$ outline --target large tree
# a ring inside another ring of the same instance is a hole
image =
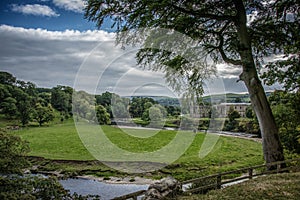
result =
[[[42,124],[47,123],[53,120],[55,117],[54,111],[51,105],[51,104],[44,106],[39,103],[37,103],[33,112],[33,117],[39,124],[39,126],[42,126]]]
[[[201,1],[185,0],[141,0],[137,1],[127,0],[87,0],[85,15],[88,20],[97,22],[99,28],[108,17],[115,22],[113,26],[119,34],[119,42],[130,44],[134,40],[141,42],[141,38],[136,39],[134,33],[138,32],[140,28],[161,28],[174,30],[198,41],[197,45],[201,51],[201,58],[210,58],[215,63],[222,62],[242,68],[240,80],[244,82],[250,95],[251,101],[259,122],[262,134],[264,157],[267,163],[275,161],[284,160],[283,149],[279,139],[278,130],[258,74],[258,68],[262,66],[264,57],[274,54],[289,53],[285,47],[295,48],[295,35],[300,33],[294,30],[299,24],[299,2],[295,0],[260,1],[246,0],[205,0]],[[194,67],[188,67],[190,63],[183,57],[174,55],[174,53],[149,47],[149,45],[163,41],[159,38],[170,37],[173,31],[169,31],[165,36],[157,34],[149,44],[146,36],[142,38],[146,48],[140,50],[137,55],[138,64],[157,64],[160,68],[154,67],[152,68],[165,70],[168,81],[173,82],[179,75],[187,74],[187,80],[194,86],[201,86],[203,79],[207,77],[206,67],[198,70]],[[176,37],[175,52],[177,47],[185,43],[184,37]],[[123,32],[129,30],[129,34]]]
[[[57,87],[52,88],[51,93],[51,105],[57,110],[62,114],[60,115],[66,116],[71,115],[72,109],[72,96],[73,90],[71,87],[58,85]]]

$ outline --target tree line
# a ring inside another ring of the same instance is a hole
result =
[[[113,93],[107,92],[97,95],[93,95],[89,94],[84,91],[75,91],[72,87],[59,85],[52,88],[37,88],[34,83],[18,80],[11,74],[7,72],[0,72],[0,112],[5,118],[18,120],[24,126],[31,122],[37,123],[41,126],[56,119],[62,122],[67,119],[74,116],[75,120],[86,120],[89,122],[101,124],[111,124],[112,120],[135,118],[142,120],[140,125],[148,125],[162,127],[168,118],[172,126],[186,128],[193,126],[196,122],[187,115],[189,108],[181,107],[170,105],[161,105],[152,98],[146,97],[139,97],[125,98]],[[300,96],[299,92],[275,91],[268,98],[275,120],[279,129],[279,135],[284,147],[290,151],[300,153]],[[251,106],[246,109],[246,116],[248,119],[240,119],[239,113],[233,109],[230,109],[224,126],[224,130],[246,132],[260,135],[260,130],[258,120]],[[209,120],[200,120],[197,127],[199,129],[206,129],[209,125]],[[209,118],[214,119],[214,115],[217,111],[211,106],[209,113]]]
[[[77,120],[82,119],[88,120],[90,122],[96,122],[100,124],[110,124],[112,118],[127,118],[131,117],[136,118],[141,118],[146,121],[149,121],[151,117],[156,116],[157,120],[163,116],[178,116],[180,113],[180,108],[175,106],[162,106],[151,98],[133,97],[133,99],[121,97],[118,95],[113,93],[107,92],[97,95],[93,95],[89,94],[84,91],[75,91],[72,87],[59,85],[50,89],[51,88],[37,88],[35,84],[31,82],[26,82],[18,79],[8,72],[0,72],[0,113],[4,115],[5,118],[19,120],[23,127],[31,122],[37,122],[39,126],[52,121],[56,118],[62,122],[76,114],[75,117]]]

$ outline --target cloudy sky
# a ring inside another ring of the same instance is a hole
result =
[[[164,77],[162,72],[155,72],[143,70],[135,64],[135,55],[136,49],[132,48],[126,48],[125,50],[119,46],[115,46],[114,39],[115,34],[110,27],[111,23],[108,19],[99,31],[92,22],[88,22],[84,17],[82,11],[84,4],[82,0],[0,0],[0,41],[1,45],[0,54],[0,70],[10,72],[19,79],[33,82],[39,87],[46,87],[50,88],[59,85],[66,85],[93,93],[100,93],[106,91],[116,92],[121,95],[161,95],[176,96],[165,82]],[[208,83],[208,93],[235,92],[245,92],[246,90],[243,83],[236,83],[240,70],[230,66],[224,65],[219,65],[218,67],[221,80],[218,80],[214,83]],[[266,89],[273,89],[279,86],[267,87]]]

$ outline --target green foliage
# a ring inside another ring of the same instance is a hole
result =
[[[7,72],[0,71],[0,84],[9,85],[14,85],[16,82],[16,78],[14,76]]]
[[[251,134],[255,134],[259,137],[261,137],[259,125],[257,121],[255,120],[243,120],[238,123],[238,127],[234,127],[237,131],[241,132],[245,132]]]
[[[42,104],[43,106],[47,106],[47,105],[51,104],[51,92],[40,92],[42,93],[38,93],[38,102]]]
[[[276,61],[267,65],[268,71],[263,73],[262,78],[267,85],[272,85],[276,83],[281,83],[284,87],[286,91],[291,91],[300,90],[300,64],[299,66],[300,59],[299,55],[294,55],[290,56],[287,56],[287,61],[284,57],[283,60]],[[298,41],[298,53],[300,51],[299,48],[300,45]],[[297,35],[299,35],[298,32]],[[300,39],[297,40],[299,41]]]
[[[69,196],[68,194],[57,181],[52,178],[27,177],[7,176],[9,177],[0,177],[0,198],[3,199],[62,199]]]
[[[233,131],[238,130],[238,126],[239,124],[237,120],[235,119],[240,118],[240,114],[231,106],[229,109],[227,116],[228,114],[228,120],[229,118],[228,122],[226,119],[225,124],[224,130],[225,129],[227,131]]]
[[[168,116],[177,117],[181,114],[181,110],[180,107],[176,106],[165,106],[166,110],[167,110]]]
[[[0,172],[1,174],[12,173],[20,173],[22,168],[28,164],[24,156],[29,152],[29,146],[27,142],[22,141],[20,137],[6,132],[5,130],[1,129],[0,130]]]
[[[23,125],[24,125],[28,123],[30,119],[31,109],[31,102],[32,98],[26,93],[21,89],[15,86],[7,85],[2,85],[3,89],[5,89],[1,93],[2,102],[0,106],[1,113],[5,114],[7,118],[19,118]]]
[[[31,97],[35,97],[37,96],[36,85],[34,83],[30,82],[26,82],[19,80],[16,81],[16,86],[21,89],[27,94]]]
[[[133,97],[131,101],[129,111],[130,113],[133,118],[141,118],[144,114],[145,111],[150,108],[153,104],[158,104],[151,98],[147,98],[149,97],[144,98],[140,97]]]
[[[17,103],[16,99],[11,97],[8,97],[3,100],[4,101],[0,104],[1,112],[1,113],[6,114],[4,115],[8,118],[13,118],[17,116],[18,114],[18,110],[16,104]]]
[[[27,98],[29,99],[23,99],[20,101],[18,101],[18,104],[17,104],[19,113],[18,116],[19,117],[22,124],[24,126],[29,123],[30,119],[31,121],[32,111],[33,111],[31,106],[30,97]]]
[[[105,92],[100,95],[96,95],[96,101],[97,105],[101,105],[105,107],[106,107],[111,105],[112,97],[113,93],[107,92],[107,91]]]
[[[106,110],[104,106],[100,105],[99,105],[97,106],[96,107],[96,115],[98,122],[100,125],[109,124],[111,123],[110,119],[110,115],[109,114]]]
[[[113,93],[112,96],[111,103],[111,107],[112,115],[110,115],[114,118],[129,118],[130,116],[128,109],[128,107],[130,100],[125,98],[122,98],[118,95]]]
[[[260,41],[262,46],[266,50],[271,47],[275,48],[280,51],[281,54],[278,59],[275,59],[269,63],[265,67],[267,68],[262,75],[262,77],[267,85],[271,85],[277,82],[284,86],[286,91],[296,91],[300,89],[300,53],[300,37],[299,33],[300,29],[299,23],[300,17],[299,8],[300,6],[299,1],[293,0],[278,0],[275,5],[277,17],[275,20],[272,16],[269,16],[270,21],[267,23],[256,21],[256,27],[262,34],[266,35],[265,40]]]
[[[34,84],[30,82],[26,82],[17,80],[10,74],[5,72],[1,72],[2,82],[0,86],[1,90],[0,91],[0,99],[2,102],[0,106],[1,113],[5,114],[9,118],[16,118],[21,121],[22,125],[26,125],[31,120],[32,108],[37,97],[36,92],[36,88]]]
[[[95,100],[94,96],[87,93],[83,91],[74,91],[73,94],[72,98],[73,114],[76,118],[78,121],[80,117],[81,118],[87,120],[91,122],[96,122],[97,118],[96,120],[95,104]]]
[[[12,96],[9,91],[9,89],[11,86],[0,84],[0,102],[3,102],[5,101],[3,100]],[[0,104],[0,110],[1,108],[1,103]]]
[[[300,112],[299,108],[300,96],[299,92],[295,93],[289,93],[282,91],[276,91],[268,98],[272,106],[272,110],[279,129],[280,138],[285,148],[290,151],[300,153],[300,144],[297,139],[300,137],[300,133],[299,129],[300,125]]]
[[[237,97],[234,101],[234,103],[242,103],[242,99],[239,97]]]
[[[248,106],[246,109],[246,110],[245,114],[247,118],[252,119],[253,119],[255,114],[251,106]]]
[[[43,106],[39,103],[37,103],[35,107],[35,109],[33,113],[33,119],[37,120],[40,126],[45,123],[47,123],[53,120],[55,116],[54,113],[54,111],[50,103],[48,106]]]
[[[238,118],[240,118],[240,113],[239,115],[238,111],[234,110],[235,109],[231,106],[228,112],[228,117],[230,122],[231,122],[237,119]]]
[[[53,107],[64,115],[71,115],[72,109],[72,99],[73,89],[67,86],[60,86],[60,85],[51,89],[51,103]]]
[[[95,95],[96,101],[96,105],[100,105],[104,106],[107,112],[109,113],[111,119],[112,118],[128,118],[129,116],[128,107],[130,100],[126,98],[123,98],[118,95],[114,93],[111,93],[106,91],[100,95]]]

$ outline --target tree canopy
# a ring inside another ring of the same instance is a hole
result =
[[[299,2],[295,0],[260,1],[246,0],[228,0],[194,1],[181,0],[177,1],[169,0],[155,0],[151,1],[145,0],[136,1],[126,0],[87,0],[85,15],[88,20],[95,21],[99,28],[108,17],[114,22],[113,26],[119,35],[117,41],[123,44],[134,44],[140,42],[142,47],[137,54],[137,60],[140,65],[149,67],[154,70],[161,70],[165,72],[166,78],[171,86],[180,87],[181,83],[177,80],[184,80],[193,88],[195,93],[203,93],[203,80],[209,77],[214,71],[213,65],[208,64],[209,59],[215,63],[225,62],[230,65],[240,66],[242,70],[239,79],[244,82],[247,88],[262,131],[264,156],[267,163],[284,159],[283,152],[274,118],[259,77],[258,70],[266,63],[265,57],[275,55],[287,55],[290,62],[280,62],[281,70],[289,69],[294,72],[298,72],[295,64],[299,63]],[[275,60],[271,60],[267,66],[278,66]],[[288,79],[275,79],[270,80],[281,80],[289,85]],[[151,28],[151,32],[140,30],[144,28]],[[188,39],[198,42],[189,44]],[[172,42],[167,39],[173,37]]]

